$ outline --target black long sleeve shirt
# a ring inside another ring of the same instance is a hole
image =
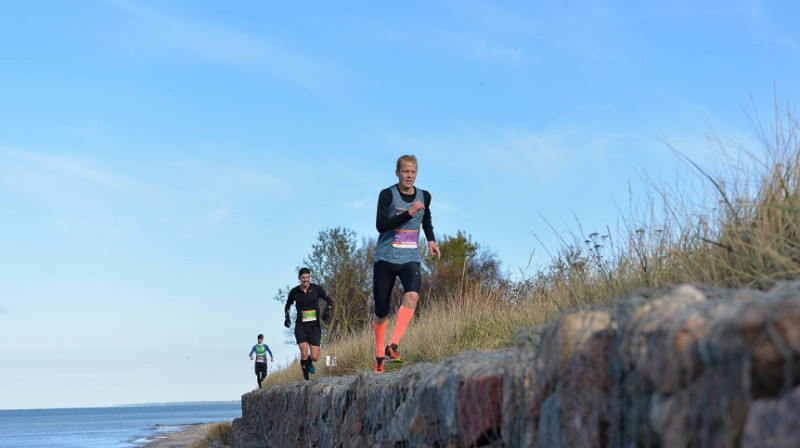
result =
[[[301,322],[301,311],[315,310],[318,317],[320,317],[319,299],[324,299],[329,307],[333,307],[333,300],[325,291],[321,286],[311,283],[307,291],[304,293],[299,285],[290,290],[285,308],[285,313],[288,314],[292,304],[295,304],[297,311],[297,322]]]

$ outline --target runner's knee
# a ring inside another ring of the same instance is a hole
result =
[[[405,292],[403,300],[403,305],[409,308],[415,308],[417,304],[419,297],[418,292],[410,291],[406,293]]]
[[[386,304],[381,304],[375,303],[375,316],[379,318],[380,319],[385,319],[389,313],[389,305],[388,300]]]

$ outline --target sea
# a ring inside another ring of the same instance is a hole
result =
[[[205,402],[132,405],[109,407],[18,410],[0,410],[0,448],[90,448],[94,447],[113,448],[125,448],[140,447],[168,433],[184,429],[191,424],[232,420],[241,416],[241,403],[237,401],[224,402]]]

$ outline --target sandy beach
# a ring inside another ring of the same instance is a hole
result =
[[[203,423],[190,426],[182,430],[167,434],[158,436],[151,442],[144,446],[144,448],[185,448],[205,438],[209,427],[213,423]],[[211,445],[211,448],[223,448],[223,446]]]

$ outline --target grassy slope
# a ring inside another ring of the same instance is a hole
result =
[[[756,151],[740,149],[732,157],[720,141],[717,146],[722,162],[713,173],[687,160],[687,167],[700,181],[691,194],[679,191],[673,186],[653,186],[647,207],[621,219],[625,224],[612,235],[610,231],[585,235],[578,231],[563,239],[563,246],[546,269],[503,290],[484,290],[478,285],[465,285],[459,294],[425,299],[432,305],[417,312],[402,341],[401,351],[406,362],[437,361],[451,354],[474,348],[489,349],[509,345],[514,329],[547,321],[562,310],[594,303],[605,303],[641,287],[697,282],[731,287],[742,286],[765,288],[782,279],[797,278],[800,270],[800,149],[797,121],[788,110],[769,128],[757,134],[763,147]],[[370,327],[324,348],[324,354],[336,354],[338,362],[335,368],[318,367],[318,374],[344,375],[371,368],[374,357],[374,341]],[[285,369],[271,374],[265,384],[270,385],[302,379],[298,363],[294,363]]]

